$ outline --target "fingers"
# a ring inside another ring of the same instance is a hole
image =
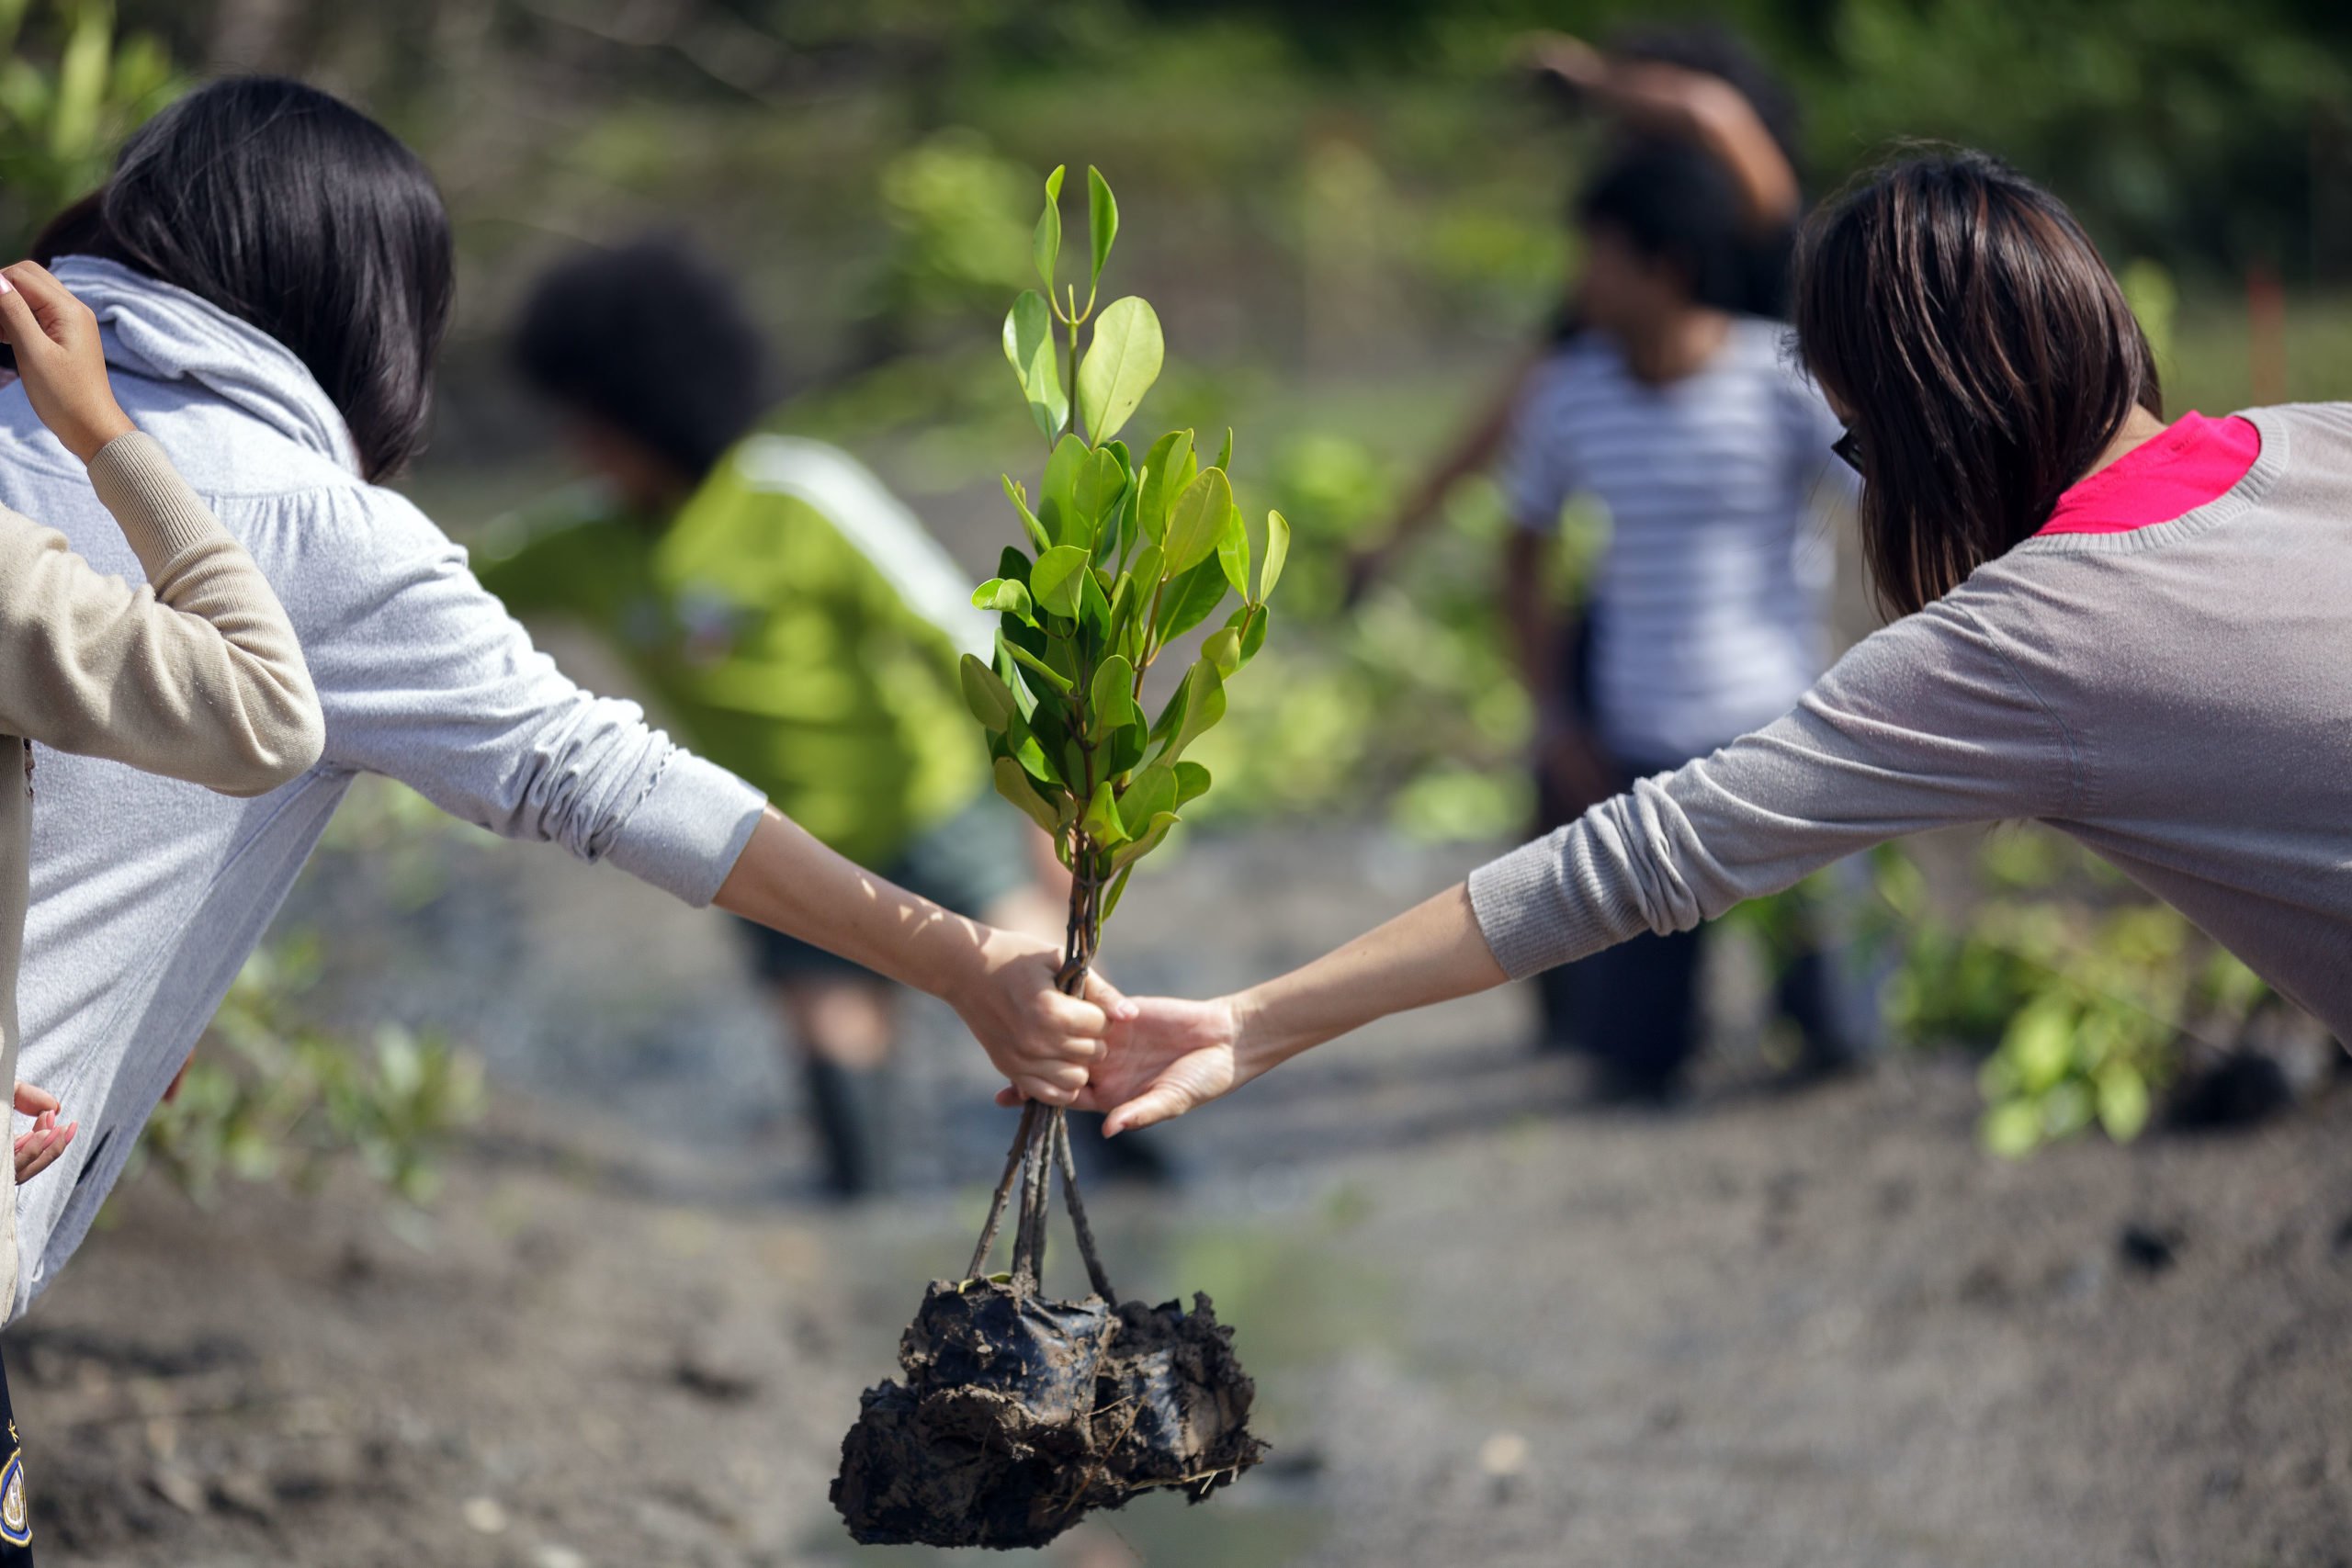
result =
[[[1156,1087],[1110,1111],[1103,1123],[1104,1136],[1114,1136],[1128,1131],[1149,1126],[1179,1116],[1190,1108],[1189,1098],[1182,1089],[1164,1085]]]
[[[15,1152],[17,1181],[20,1184],[52,1165],[73,1140],[78,1129],[78,1122],[73,1122],[61,1129],[52,1126],[38,1130],[17,1140]]]
[[[1115,1022],[1133,1019],[1138,1011],[1136,1005],[1097,971],[1089,970],[1086,984],[1086,1000],[1101,1010],[1108,1021]]]
[[[1048,991],[1043,998],[1040,1009],[1044,1021],[1062,1034],[1098,1039],[1106,1030],[1109,1022],[1106,1009],[1093,1000],[1067,996],[1057,991]]]
[[[37,1117],[45,1112],[53,1112],[61,1108],[61,1103],[56,1097],[39,1086],[20,1081],[15,1085],[14,1104],[16,1110],[28,1115]]]
[[[31,305],[21,289],[14,285],[10,276],[14,269],[0,269],[0,337],[17,350],[20,366],[29,354],[39,354],[41,345],[49,341]]]

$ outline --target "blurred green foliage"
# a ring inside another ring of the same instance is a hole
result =
[[[175,1097],[158,1107],[135,1157],[203,1204],[214,1201],[224,1179],[289,1182],[299,1190],[314,1188],[338,1161],[349,1156],[396,1198],[421,1206],[438,1190],[437,1156],[452,1134],[478,1118],[484,1100],[480,1063],[442,1038],[385,1023],[365,1048],[314,1025],[299,1001],[317,977],[317,938],[307,935],[275,942],[248,960],[213,1021]]]
[[[2145,1128],[2192,1037],[2227,1048],[2273,997],[2260,979],[2168,906],[2145,900],[2114,872],[2050,829],[2028,827],[2000,829],[1985,840],[1973,865],[1976,885],[1957,918],[1938,913],[1917,862],[1894,845],[1876,858],[1878,889],[1890,915],[1880,934],[1894,942],[1899,958],[1888,991],[1888,1020],[1898,1038],[1919,1043],[1968,1046],[1986,1052],[1979,1079],[1987,1108],[1979,1131],[1988,1150],[2013,1158],[2096,1125],[2117,1142],[2131,1141]]]
[[[48,217],[100,183],[121,139],[167,101],[178,85],[167,51],[154,36],[140,31],[118,38],[112,0],[0,0],[0,249],[12,260]]]

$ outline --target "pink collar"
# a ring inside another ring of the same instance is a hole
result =
[[[2219,498],[2242,480],[2260,454],[2261,437],[2256,426],[2239,415],[2213,421],[2192,410],[2155,436],[2064,491],[2040,534],[2105,534],[2125,532],[2171,521]]]

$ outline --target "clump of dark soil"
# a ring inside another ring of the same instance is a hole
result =
[[[1072,1212],[1098,1292],[1078,1301],[1045,1300],[1035,1286],[1042,1252],[1043,1201],[1024,1190],[1023,1229],[1012,1274],[933,1281],[900,1345],[903,1382],[886,1381],[862,1394],[860,1417],[845,1437],[831,1498],[859,1543],[1011,1549],[1044,1546],[1093,1509],[1114,1509],[1145,1490],[1179,1488],[1196,1503],[1259,1462],[1267,1447],[1247,1429],[1255,1390],[1206,1294],[1196,1292],[1189,1314],[1178,1303],[1113,1303],[1079,1207]],[[1060,1127],[1036,1118],[1045,1147],[1030,1165],[1041,1180]],[[1001,1212],[1002,1190],[979,1254],[984,1258]],[[1031,1134],[1026,1119],[1006,1186]]]

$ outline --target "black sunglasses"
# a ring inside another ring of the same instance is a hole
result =
[[[1832,445],[1830,448],[1832,454],[1860,476],[1863,472],[1860,442],[1857,432],[1849,426]]]

